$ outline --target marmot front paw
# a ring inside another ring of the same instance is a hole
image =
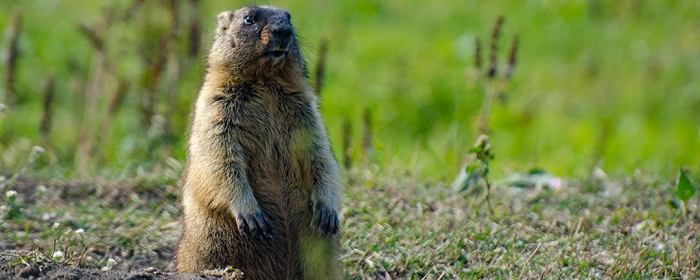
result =
[[[260,239],[264,239],[272,240],[274,237],[272,227],[269,222],[269,218],[258,208],[257,210],[249,214],[242,214],[236,215],[236,219],[238,230],[241,235],[245,237],[251,232],[256,238]]]
[[[313,217],[311,226],[319,231],[319,233],[329,236],[338,233],[339,229],[339,222],[337,212],[333,209],[329,207],[322,203],[317,202],[313,209]]]

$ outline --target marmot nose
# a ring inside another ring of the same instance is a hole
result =
[[[293,32],[291,26],[284,24],[285,25],[277,26],[273,27],[272,32],[273,37],[277,39],[289,39],[291,36]]]
[[[286,50],[289,46],[290,41],[293,36],[293,30],[291,25],[289,21],[284,19],[277,19],[270,22],[271,43],[272,43],[274,48],[280,48]]]

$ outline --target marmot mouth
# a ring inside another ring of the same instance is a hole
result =
[[[288,52],[284,51],[279,50],[277,51],[272,51],[267,54],[276,59],[278,59],[284,57],[287,53]]]

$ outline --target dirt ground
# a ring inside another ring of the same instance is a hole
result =
[[[236,271],[210,271],[203,274],[190,274],[166,273],[154,268],[145,268],[132,271],[110,270],[105,271],[94,269],[80,268],[65,264],[49,261],[42,257],[32,256],[31,252],[23,251],[9,251],[0,252],[0,280],[9,279],[63,279],[67,280],[88,279],[128,279],[133,280],[140,279],[144,280],[173,279],[181,280],[196,279],[243,279],[240,272]]]

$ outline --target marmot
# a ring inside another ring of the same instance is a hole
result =
[[[177,249],[176,264],[177,272],[193,272],[230,266],[242,270],[246,279],[340,279],[341,273],[337,257],[339,224],[338,218],[341,190],[338,166],[331,149],[317,105],[316,97],[308,83],[306,67],[290,20],[290,13],[282,9],[265,6],[252,6],[219,14],[215,39],[207,61],[207,71],[192,114],[185,173],[182,181],[184,218],[182,235]]]

